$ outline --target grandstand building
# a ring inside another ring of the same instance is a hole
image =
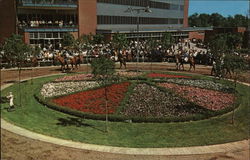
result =
[[[41,45],[52,44],[56,46],[60,43],[64,33],[69,32],[76,38],[84,34],[93,34],[100,33],[105,35],[110,38],[112,34],[118,32],[127,34],[127,38],[134,38],[139,36],[140,38],[155,37],[160,37],[164,31],[174,32],[176,36],[187,36],[188,34],[181,32],[181,28],[188,27],[188,0],[0,0],[0,42],[14,33],[23,35],[25,42],[29,44],[39,44]],[[151,13],[141,12],[125,12],[130,8],[144,8],[148,6],[150,7]],[[139,21],[140,31],[138,35],[137,28],[138,21],[137,17],[139,17]]]

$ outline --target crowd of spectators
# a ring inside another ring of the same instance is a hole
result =
[[[159,43],[152,48],[151,49],[148,40],[139,41],[138,47],[137,45],[137,41],[130,41],[128,46],[124,48],[117,50],[111,42],[104,44],[85,45],[78,48],[82,49],[75,49],[63,48],[60,43],[58,49],[54,49],[52,44],[42,48],[39,46],[41,48],[41,52],[38,54],[38,58],[42,60],[42,61],[46,61],[50,60],[57,55],[62,55],[66,54],[68,56],[72,56],[81,55],[87,58],[93,58],[101,56],[99,55],[104,55],[111,58],[115,61],[118,61],[119,54],[120,54],[126,57],[127,62],[136,62],[138,57],[139,62],[175,62],[175,55],[179,54],[183,56],[183,58],[191,56],[195,58],[196,63],[200,64],[211,65],[212,63],[212,54],[206,49],[201,48],[197,48],[195,44],[190,42],[189,40],[181,41],[172,45],[170,48],[166,49]]]
[[[32,21],[20,20],[22,21],[18,21],[18,24],[19,28],[34,27],[75,27],[77,25],[74,21],[70,20],[69,21],[59,20],[54,21],[48,20],[50,21],[44,20],[30,20]]]

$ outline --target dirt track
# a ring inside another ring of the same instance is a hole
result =
[[[178,156],[144,156],[128,155],[105,153],[97,152],[93,151],[81,150],[70,148],[60,146],[31,139],[14,134],[5,130],[1,129],[1,160],[161,160],[165,159],[172,160],[218,160],[229,160],[227,159],[245,160],[249,158],[249,150],[240,151],[236,153],[228,153],[200,155]],[[1,70],[1,85],[2,85],[18,80],[18,71],[14,70]],[[59,67],[52,67],[48,68],[39,68],[34,70],[33,75],[34,77],[39,76],[60,73]],[[170,70],[174,70],[175,68],[174,64],[153,64],[153,70],[160,70],[165,71]],[[205,66],[197,66],[197,70],[193,73],[204,74],[209,75],[210,73],[211,67]],[[31,78],[31,70],[23,70],[21,74],[21,79],[27,78]],[[150,64],[140,64],[140,69],[145,70],[150,70]],[[244,75],[243,81],[250,82],[249,76],[249,72]],[[82,66],[78,71],[82,72],[87,71],[86,66]],[[135,64],[128,64],[128,69],[135,69]],[[188,68],[188,66],[185,67]]]

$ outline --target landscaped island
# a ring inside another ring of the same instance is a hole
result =
[[[65,139],[88,143],[127,147],[161,147],[192,146],[225,143],[244,139],[248,137],[248,118],[249,103],[248,99],[250,94],[249,87],[239,84],[237,86],[236,91],[234,91],[233,82],[215,79],[210,77],[193,75],[157,72],[158,73],[150,73],[144,72],[139,74],[130,72],[124,72],[118,76],[122,77],[115,82],[105,85],[100,84],[95,80],[93,75],[80,74],[61,76],[53,76],[42,78],[34,79],[33,84],[29,81],[21,82],[21,99],[22,107],[17,107],[16,111],[8,113],[5,109],[9,104],[3,104],[2,111],[3,118],[10,122],[27,129],[43,134]],[[14,85],[2,91],[3,95],[11,91],[14,93],[16,105],[20,102],[18,91],[18,85]],[[108,132],[105,132],[105,124],[106,114],[108,114]],[[235,110],[235,123],[231,125],[232,110]],[[108,98],[106,111],[105,90]],[[138,74],[139,78],[135,78]]]

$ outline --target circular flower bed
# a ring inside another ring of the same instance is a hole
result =
[[[41,97],[37,96],[38,100],[46,105],[58,110],[78,116],[104,120],[106,112],[108,114],[110,119],[116,121],[121,121],[129,119],[138,122],[162,122],[179,121],[198,120],[225,113],[232,109],[233,109],[234,100],[236,99],[232,93],[230,87],[209,80],[193,79],[188,79],[192,76],[173,75],[153,73],[155,74],[148,74],[149,77],[156,77],[160,76],[169,78],[160,83],[155,84],[153,80],[148,78],[148,81],[133,81],[111,84],[107,86],[100,86],[96,81],[74,81],[82,79],[78,77],[66,76],[67,78],[61,78],[61,83],[57,78],[57,82],[44,84],[40,92]],[[69,82],[69,77],[73,80]]]

